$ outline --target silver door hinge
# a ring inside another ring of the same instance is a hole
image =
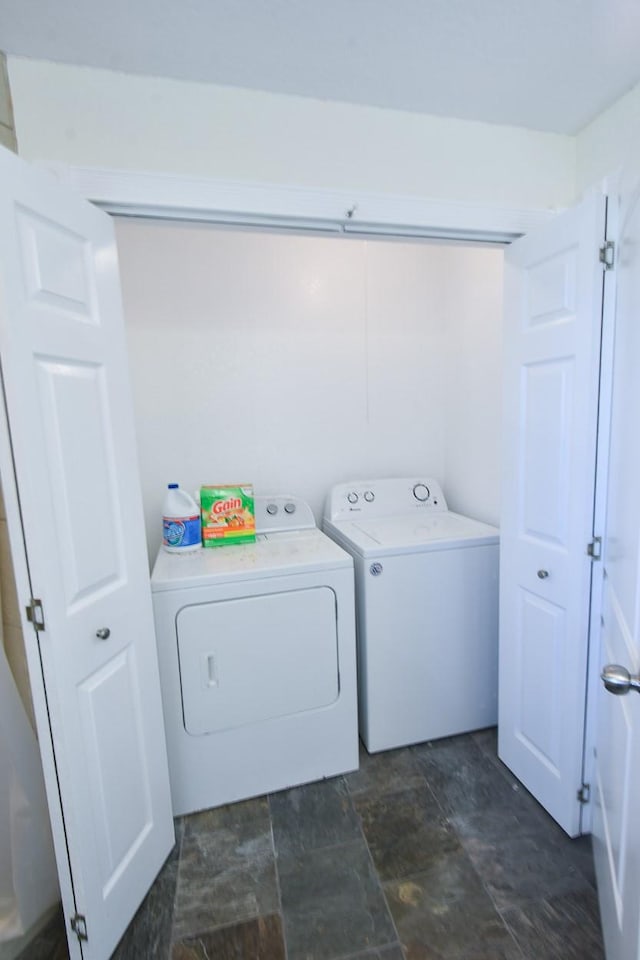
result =
[[[579,803],[584,804],[588,804],[590,801],[590,784],[585,784],[583,783],[577,792],[577,799]]]
[[[612,241],[607,241],[599,248],[599,260],[603,265],[605,270],[613,269],[615,261],[615,243]]]
[[[27,619],[33,624],[36,631],[45,631],[45,622],[42,601],[37,598],[30,598],[30,600],[26,607],[26,611]]]
[[[70,923],[72,931],[75,933],[79,941],[88,941],[88,935],[87,931],[86,916],[76,913],[71,918]]]
[[[595,537],[587,544],[587,554],[593,561],[597,561],[601,560],[602,537]]]

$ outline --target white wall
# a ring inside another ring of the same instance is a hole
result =
[[[7,58],[20,154],[26,159],[276,183],[416,195],[429,198],[490,203],[528,209],[551,209],[571,203],[575,186],[575,144],[573,138],[515,128],[203,84],[121,74],[114,72],[11,57]]]
[[[640,155],[640,83],[598,117],[578,135],[576,144],[577,156],[577,191],[578,195],[610,174],[614,174],[624,165],[628,158],[634,158]]]
[[[191,490],[203,483],[253,481],[257,492],[293,492],[309,500],[319,520],[329,485],[352,478],[431,473],[453,490],[456,508],[494,521],[497,517],[499,391],[493,381],[500,316],[501,251],[477,249],[476,288],[467,290],[466,272],[472,256],[465,248],[247,232],[206,227],[116,221],[149,547],[152,558],[159,544],[160,513],[165,484],[176,480]],[[463,331],[473,331],[472,346],[457,354]],[[448,420],[448,402],[459,390],[453,417]]]
[[[503,382],[502,353],[503,326],[502,313],[503,255],[494,249],[459,248],[447,261],[446,374],[445,484],[450,508],[497,525],[500,517],[501,411]]]

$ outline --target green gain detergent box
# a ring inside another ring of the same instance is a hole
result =
[[[254,501],[253,488],[251,484],[238,485],[202,486],[200,492],[202,528],[202,547],[216,547],[225,545],[252,542],[256,540]]]

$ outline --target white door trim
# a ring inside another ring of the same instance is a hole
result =
[[[48,164],[47,169],[86,198],[113,215],[188,220],[237,225],[298,229],[338,234],[467,240],[501,244],[508,243],[556,215],[557,210],[519,208],[489,204],[429,199],[404,195],[310,188],[270,183],[185,177],[180,175],[108,168]]]

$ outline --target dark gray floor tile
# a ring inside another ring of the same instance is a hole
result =
[[[213,929],[278,911],[278,899],[274,857],[267,798],[260,798],[199,813],[185,818],[184,831],[175,905],[173,940],[184,940]]]
[[[176,842],[164,865],[126,931],[112,956],[112,960],[138,960],[142,957],[169,958],[173,910],[182,837],[182,821],[178,818],[175,822]],[[15,960],[68,960],[69,956],[63,916],[61,908],[42,931],[27,946]]]
[[[505,835],[539,834],[543,837],[556,834],[553,827],[559,828],[546,813],[531,809],[527,801],[521,803],[515,797],[513,802],[508,807],[497,805],[493,807],[470,813],[450,815],[449,819],[455,826],[465,845],[479,839],[488,844],[493,842],[498,843],[503,840]],[[569,840],[563,832],[562,837]]]
[[[594,890],[596,889],[596,884],[595,865],[593,855],[592,836],[584,835],[568,841],[567,845],[567,854],[580,872]]]
[[[494,906],[468,858],[462,850],[432,863],[428,870],[415,876],[386,883],[384,889],[407,960],[461,960],[466,957],[489,960],[521,960],[521,952]]]
[[[425,784],[420,788],[416,788],[375,798],[365,797],[361,799],[356,798],[356,808],[361,818],[364,833],[377,870],[382,880],[408,876],[425,870],[434,859],[442,859],[460,850],[460,842],[454,830],[448,822]]]
[[[17,956],[16,960],[69,960],[69,956],[65,928],[65,922],[61,907],[47,923],[45,927],[27,944],[22,952]]]
[[[593,886],[592,871],[589,865],[588,843],[572,841],[549,817],[520,817],[514,813],[507,815],[501,810],[486,810],[473,815],[453,817],[451,821],[477,871],[500,910],[549,897],[554,897]]]
[[[471,733],[471,739],[486,758],[490,760],[503,777],[512,788],[512,807],[516,808],[518,804],[522,809],[532,816],[539,816],[544,818],[548,816],[546,812],[533,796],[500,759],[498,755],[498,739],[497,726]]]
[[[494,729],[371,756],[363,752],[360,772],[336,779],[176,820],[177,844],[115,952],[113,960],[207,960],[285,960],[284,931],[288,936],[289,960],[558,960],[603,960],[590,837],[571,841],[497,758]],[[20,955],[19,960],[68,960],[64,921],[61,910]],[[271,823],[278,850],[284,920],[280,916]],[[371,856],[385,881],[385,891],[399,930],[395,930]],[[397,941],[401,932],[405,954]]]
[[[173,944],[170,960],[228,960],[285,960],[286,956],[280,915],[269,915],[224,928]]]
[[[372,867],[365,843],[360,841],[279,858],[278,865],[286,939],[289,960],[329,960],[398,941],[378,880]]]
[[[370,755],[361,744],[359,769],[344,777],[351,796],[378,795],[402,791],[409,788],[422,786],[424,778],[410,749],[406,748]]]
[[[412,748],[413,754],[429,786],[444,810],[450,815],[471,813],[488,808],[510,809],[514,804],[527,803],[526,797],[520,796],[520,788],[515,779],[510,783],[489,755],[483,752],[471,737],[465,736],[441,741],[436,741]]]
[[[199,841],[201,838],[207,844],[214,837],[217,846],[225,843],[224,834],[229,831],[230,843],[234,843],[235,835],[246,827],[253,831],[256,825],[265,829],[270,826],[268,802],[266,796],[252,799],[202,811],[183,817],[183,845]]]
[[[343,958],[343,960],[405,960],[402,948],[399,944],[392,944],[387,946],[350,955],[349,957]]]
[[[597,897],[593,889],[589,889],[533,903],[524,908],[506,911],[503,916],[523,950],[526,960],[602,960],[605,956],[601,933]]]
[[[142,957],[152,957],[156,960],[169,960],[174,904],[175,898],[182,837],[182,822],[176,825],[176,842],[172,851],[113,954],[112,960],[138,960]]]
[[[354,840],[361,840],[360,823],[343,780],[337,779],[310,784],[277,793],[269,797],[275,845],[278,856],[293,854]]]
[[[484,754],[493,760],[497,760],[498,746],[498,739],[497,726],[486,728],[481,730],[475,731],[470,735],[472,740],[481,751]]]
[[[515,940],[500,938],[496,940],[491,938],[467,948],[462,953],[447,956],[446,960],[523,960],[523,955]],[[539,956],[536,960],[547,960]]]

